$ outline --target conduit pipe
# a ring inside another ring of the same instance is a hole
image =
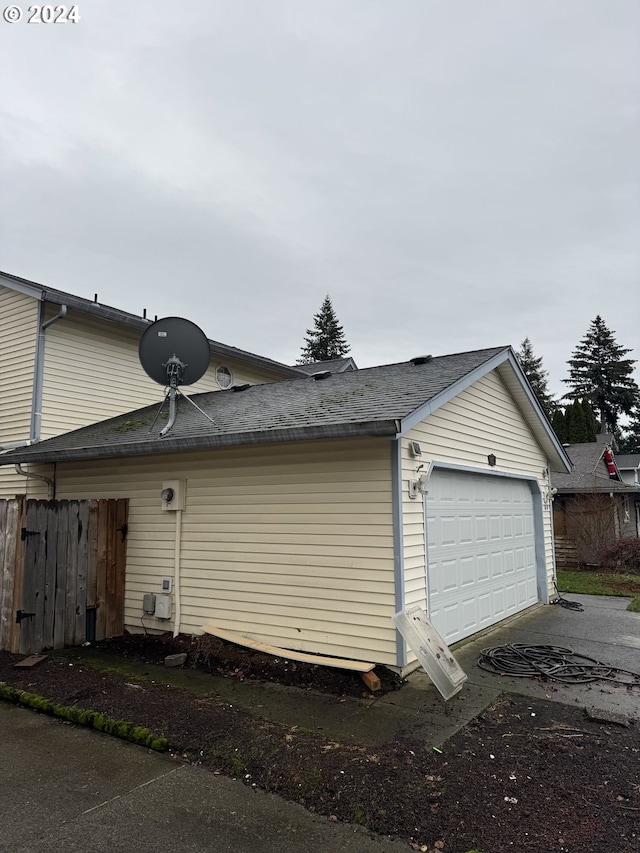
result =
[[[173,637],[177,637],[180,633],[181,611],[181,598],[180,579],[181,557],[181,542],[182,510],[179,509],[175,511],[175,539],[174,562],[174,581],[173,585],[174,599],[174,626]]]
[[[16,473],[30,479],[36,479],[47,483],[49,488],[49,493],[48,495],[49,499],[54,499],[55,495],[55,480],[46,476],[30,472],[23,469],[21,463],[15,463],[15,469]]]

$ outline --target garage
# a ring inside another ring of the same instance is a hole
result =
[[[428,608],[430,619],[450,645],[538,602],[533,500],[528,480],[436,469],[431,476],[426,500]]]

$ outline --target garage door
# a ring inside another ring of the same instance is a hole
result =
[[[434,625],[449,643],[460,640],[534,604],[538,601],[535,555],[533,506],[530,488],[527,481],[440,470],[435,470],[430,479],[426,501],[428,564],[427,572],[429,615]]]

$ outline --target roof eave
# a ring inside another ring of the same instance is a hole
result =
[[[572,469],[572,464],[566,452],[557,438],[529,384],[511,347],[506,347],[456,382],[452,384],[402,420],[401,435],[405,433],[431,414],[492,371],[497,370],[530,424],[537,439],[544,450],[552,470],[559,472],[570,473]]]
[[[105,445],[38,452],[38,445],[0,455],[0,466],[21,463],[41,464],[142,456],[212,449],[235,446],[263,445],[295,441],[321,440],[358,437],[370,437],[393,438],[397,436],[396,421],[370,421],[364,422],[227,434],[206,435],[194,437],[155,438],[151,440],[114,445]]]

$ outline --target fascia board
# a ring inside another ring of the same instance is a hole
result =
[[[539,429],[545,439],[541,443],[548,456],[550,451],[555,452],[557,460],[569,474],[572,470],[573,464],[549,423],[543,410],[528,381],[514,352],[511,347],[507,351],[507,357],[503,363],[503,371],[498,371],[509,388],[508,377],[504,375],[504,366],[509,365],[513,372],[513,377],[524,394],[537,419]]]
[[[32,297],[40,300],[42,297],[43,288],[27,281],[12,276],[6,273],[0,272],[0,284],[12,290]]]

